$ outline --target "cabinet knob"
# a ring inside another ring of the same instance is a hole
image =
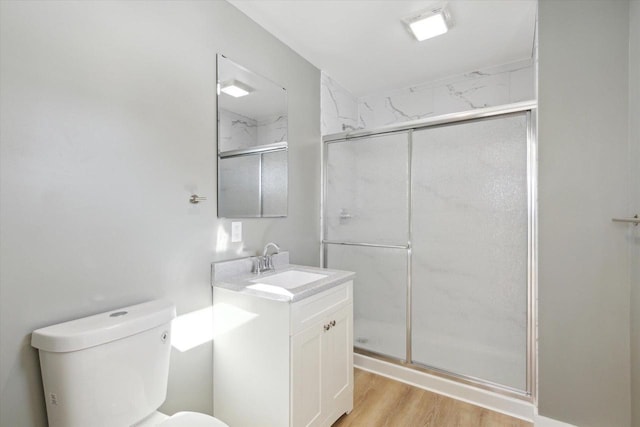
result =
[[[334,320],[333,319],[330,323],[330,324],[332,327],[336,325],[336,321]]]
[[[325,332],[329,330],[331,327],[331,325],[329,324],[325,324],[324,326],[324,330]]]

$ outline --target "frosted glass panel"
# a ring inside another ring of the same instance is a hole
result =
[[[275,152],[267,153],[262,154],[262,217],[287,216],[288,175],[287,172],[287,151],[279,151]]]
[[[404,360],[406,356],[406,305],[407,271],[407,249],[374,248],[353,246],[327,245],[327,267],[357,272],[354,284],[354,346]]]
[[[406,133],[401,133],[328,144],[327,167],[327,189],[325,215],[327,230],[327,239],[335,241],[359,242],[406,245],[408,238],[408,137]]]
[[[527,286],[527,239],[528,235],[526,118],[525,114],[428,129],[413,132],[413,198],[412,235],[413,239],[412,278],[412,355],[415,362],[448,371],[487,380],[521,390],[526,390]]]
[[[218,216],[223,217],[259,217],[261,212],[260,199],[260,155],[254,155],[252,156],[247,156],[219,159],[218,164],[219,171]]]

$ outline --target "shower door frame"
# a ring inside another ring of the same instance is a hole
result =
[[[536,118],[537,102],[530,101],[443,115],[412,121],[371,130],[358,130],[323,136],[321,163],[320,244],[320,265],[326,268],[328,245],[339,245],[396,249],[403,249],[407,251],[406,318],[406,359],[399,359],[354,346],[354,352],[436,376],[476,387],[503,395],[527,401],[535,404],[537,400],[537,226],[538,219],[537,204],[537,155]],[[475,377],[456,373],[412,362],[412,311],[412,221],[413,199],[412,195],[413,131],[432,127],[479,121],[483,119],[513,116],[525,113],[527,128],[526,132],[527,152],[527,210],[528,222],[527,263],[526,384],[524,391]],[[394,245],[327,240],[327,225],[325,219],[325,212],[327,192],[327,161],[329,144],[388,134],[393,133],[406,133],[408,140],[407,180],[408,226],[407,245]]]

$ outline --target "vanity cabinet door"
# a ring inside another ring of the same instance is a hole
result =
[[[323,366],[323,409],[325,425],[332,425],[342,414],[351,412],[353,405],[353,338],[352,315],[353,305],[349,304],[327,318],[327,323],[331,328],[323,334],[322,346]]]
[[[353,409],[353,387],[352,314],[353,305],[350,304],[325,316],[321,321],[291,337],[291,379],[292,383],[291,404],[292,427],[330,426],[343,414]]]
[[[322,408],[323,344],[324,329],[323,323],[319,322],[291,337],[291,427],[309,427],[320,426],[324,419]]]

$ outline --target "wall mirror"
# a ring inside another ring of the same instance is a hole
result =
[[[217,164],[218,172],[218,217],[235,218],[266,217],[283,217],[287,216],[288,194],[288,118],[286,89],[234,62],[219,53],[217,59],[217,118],[218,128]]]

